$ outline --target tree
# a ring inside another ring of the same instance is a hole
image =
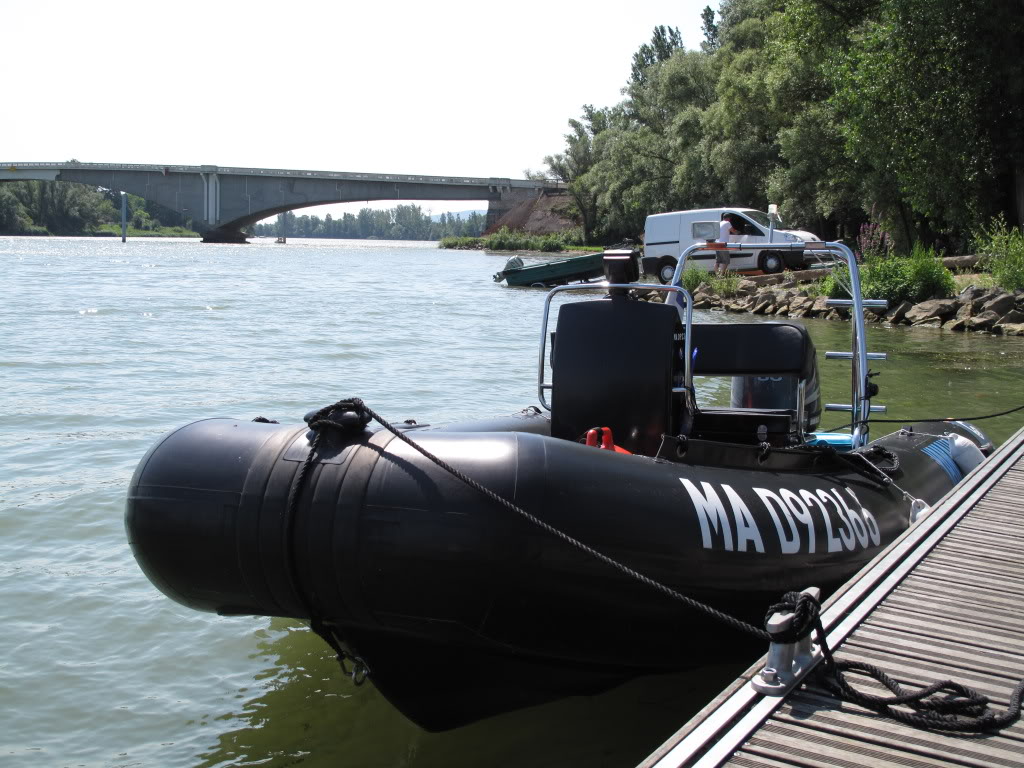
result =
[[[598,191],[587,174],[595,165],[594,140],[597,135],[607,128],[609,116],[608,110],[596,110],[590,105],[583,105],[583,121],[569,119],[571,133],[565,135],[566,149],[564,153],[545,157],[544,161],[554,176],[568,184],[568,191],[574,202],[582,222],[584,243],[589,243],[597,223],[597,199]]]
[[[16,184],[0,184],[0,234],[22,234],[32,231],[33,223],[20,200],[12,188]]]
[[[675,50],[683,48],[682,39],[678,28],[662,26],[655,26],[650,44],[644,44],[634,53],[631,71],[631,83],[642,83],[646,78],[646,71],[654,64],[668,60]]]
[[[715,22],[715,12],[710,6],[706,6],[701,13],[702,23],[702,29],[704,36],[704,40],[701,44],[701,50],[705,53],[710,54],[715,52],[720,47],[719,31],[718,26]]]

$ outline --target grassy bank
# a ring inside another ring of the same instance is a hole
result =
[[[547,252],[578,251],[586,251],[597,252],[605,249],[599,246],[589,246],[581,244],[581,233],[577,230],[545,235],[532,235],[522,232],[516,232],[504,227],[497,232],[484,237],[453,237],[443,238],[439,243],[440,248],[467,250],[513,251],[524,250]]]
[[[191,230],[181,227],[163,227],[147,230],[129,226],[127,230],[127,237],[180,237],[199,238],[199,234]],[[121,225],[111,223],[102,225],[91,233],[86,233],[82,236],[93,236],[108,237],[121,235]]]

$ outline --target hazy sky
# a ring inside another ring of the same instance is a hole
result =
[[[634,0],[622,3],[521,0],[510,2],[360,2],[305,0],[286,2],[196,2],[0,0],[0,67],[5,73],[0,125],[0,161],[111,162],[235,166],[342,171],[441,174],[522,178],[523,169],[543,169],[543,156],[561,151],[568,118],[579,116],[581,105],[609,106],[620,101],[634,52],[660,23],[679,27],[687,48],[700,46],[702,8],[716,0]],[[474,206],[424,201],[422,206],[437,212]],[[318,215],[362,206],[313,208]]]

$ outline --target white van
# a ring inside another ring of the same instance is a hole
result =
[[[820,241],[818,237],[809,232],[784,229],[777,216],[773,231],[769,214],[746,208],[710,208],[649,215],[645,221],[644,254],[641,260],[643,272],[648,275],[655,276],[665,285],[671,280],[680,255],[688,247],[696,243],[717,239],[722,215],[728,213],[733,214],[734,227],[741,233],[731,237],[730,242],[751,243],[751,249],[730,253],[730,270],[759,270],[765,273],[780,273],[784,268],[801,269],[805,267],[805,254],[801,251],[780,251],[771,249],[771,242],[786,243]],[[715,251],[694,251],[687,262],[707,271],[714,271]]]

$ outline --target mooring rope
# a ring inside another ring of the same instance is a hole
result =
[[[776,634],[773,639],[778,642],[795,642],[815,631],[823,657],[823,664],[816,672],[816,680],[839,699],[860,705],[879,714],[917,728],[958,732],[982,732],[1002,729],[1019,720],[1024,693],[1024,678],[1017,684],[1010,696],[1010,705],[1004,713],[998,714],[990,710],[988,697],[951,680],[938,681],[909,692],[877,666],[861,662],[836,659],[828,644],[820,616],[821,604],[808,593],[790,592],[769,609],[765,622],[776,612],[787,611],[794,613],[790,628],[785,632]],[[858,672],[876,680],[891,692],[893,696],[878,696],[857,690],[847,680],[845,672]],[[899,705],[912,710],[896,709]]]

